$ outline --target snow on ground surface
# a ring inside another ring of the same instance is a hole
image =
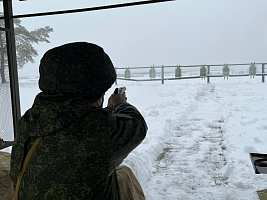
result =
[[[267,175],[263,174],[256,175],[250,160],[249,153],[267,153],[267,83],[261,83],[261,76],[254,79],[243,77],[241,78],[230,78],[226,81],[222,78],[211,78],[211,83],[207,85],[206,80],[199,79],[167,81],[162,85],[160,81],[154,82],[134,82],[118,80],[118,86],[114,85],[106,94],[106,103],[109,96],[113,91],[115,87],[126,86],[128,101],[137,107],[146,119],[149,128],[146,139],[122,162],[131,168],[140,182],[147,200],[194,200],[198,199],[209,200],[218,200],[222,199],[233,200],[254,200],[258,199],[256,191],[267,188]],[[22,114],[31,106],[35,95],[39,92],[36,79],[25,79],[20,82]]]

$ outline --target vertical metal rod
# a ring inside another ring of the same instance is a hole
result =
[[[208,71],[207,77],[208,75],[207,79],[207,83],[210,83],[210,76],[209,78],[210,72],[210,66],[208,66],[207,65]]]
[[[11,97],[12,107],[13,121],[14,133],[14,137],[16,137],[17,129],[18,122],[21,117],[20,105],[19,90],[18,78],[17,65],[16,57],[15,40],[14,28],[13,19],[12,4],[12,0],[4,0],[3,2],[4,12],[5,28],[9,29],[11,31],[6,31],[6,36],[7,52],[8,62],[10,81]]]
[[[117,85],[117,71],[116,67],[114,67],[116,75],[115,85]]]
[[[265,69],[265,64],[263,62],[262,67],[262,82],[264,83],[265,82],[265,78],[264,74],[265,72],[263,71],[265,71],[264,67]]]
[[[161,69],[162,83],[163,85],[164,83],[164,64]]]

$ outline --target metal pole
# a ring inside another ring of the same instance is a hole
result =
[[[164,84],[164,66],[162,66],[161,71],[162,80],[162,84]]]
[[[176,1],[174,0],[148,0],[144,1],[133,2],[118,4],[110,5],[95,7],[79,9],[70,10],[56,11],[52,12],[36,13],[30,14],[16,15],[12,17],[15,18],[25,18],[32,17],[45,16],[63,14],[75,13],[84,12],[93,11],[110,9],[117,8],[127,7],[141,5],[151,4],[165,2],[172,1]],[[1,20],[3,18],[1,17],[0,17]],[[4,1],[2,0],[0,0],[0,1]],[[10,0],[7,0],[8,1]]]
[[[263,62],[262,67],[262,80],[263,84],[265,81],[264,79],[265,79],[264,71],[265,65]]]
[[[117,85],[117,71],[116,67],[114,67],[116,75],[115,85]]]
[[[4,0],[3,2],[4,8],[4,12],[5,28],[9,29],[11,31],[6,31],[7,54],[8,58],[8,62],[10,81],[11,96],[12,106],[13,121],[14,131],[14,137],[16,137],[17,129],[18,122],[21,117],[20,105],[19,88],[18,80],[17,63],[16,58],[15,39],[14,28],[13,19],[12,4],[12,0]]]
[[[208,75],[207,79],[207,83],[210,83],[210,76],[209,78],[210,72],[210,66],[208,66],[207,65],[208,71],[207,77]]]

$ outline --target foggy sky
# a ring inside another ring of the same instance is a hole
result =
[[[24,69],[19,71],[20,76],[30,75],[38,75],[38,69],[39,61],[43,54],[49,49],[62,44],[77,41],[85,41],[95,43],[103,47],[113,62],[115,67],[124,67],[128,66],[133,67],[157,65],[180,65],[207,64],[241,63],[260,62],[267,62],[267,28],[266,24],[267,14],[267,0],[176,0],[178,1],[155,4],[83,13],[29,18],[22,19],[22,24],[29,30],[33,30],[39,27],[50,26],[55,30],[51,33],[50,44],[45,44],[41,43],[35,46],[39,53],[39,56],[35,58],[36,63],[25,65]],[[18,0],[14,0],[13,7],[14,14],[21,14],[79,8],[121,3],[127,1],[74,0],[45,0],[30,0],[19,2]]]

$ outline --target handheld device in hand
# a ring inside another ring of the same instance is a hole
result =
[[[121,94],[125,92],[126,91],[126,87],[124,86],[125,87],[116,88],[114,92],[114,94]]]

